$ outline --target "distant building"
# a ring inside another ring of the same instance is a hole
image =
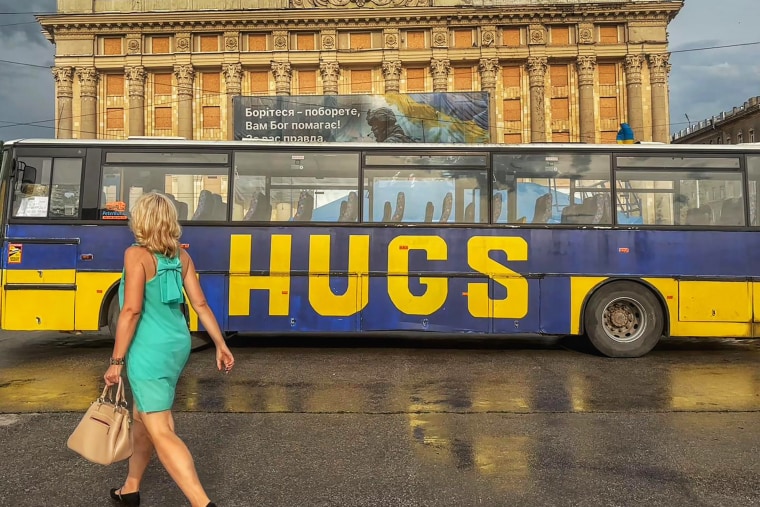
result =
[[[671,141],[676,144],[735,144],[760,142],[758,135],[760,131],[760,95],[750,99],[741,106],[699,122],[674,134]]]
[[[501,143],[552,142],[614,143],[621,122],[631,124],[637,140],[669,142],[668,58],[667,26],[683,6],[682,0],[371,0],[58,0],[57,14],[38,16],[45,34],[56,46],[55,65],[57,138],[121,138],[129,136],[174,136],[212,140],[233,139],[232,97],[244,95],[317,95],[489,91],[492,141]]]

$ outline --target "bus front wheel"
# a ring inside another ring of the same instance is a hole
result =
[[[658,342],[662,336],[664,325],[662,308],[658,299],[649,289],[640,284],[629,281],[620,281],[604,285],[593,294],[586,305],[584,321],[586,333],[593,346],[601,353],[609,357],[640,357],[649,352]]]

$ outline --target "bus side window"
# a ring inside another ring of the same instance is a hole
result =
[[[77,158],[56,158],[31,157],[19,159],[19,166],[20,174],[17,180],[14,194],[13,217],[30,218],[75,218],[79,216],[82,167],[82,160]]]
[[[760,202],[760,156],[747,156],[747,165],[749,177],[749,204],[750,224],[753,226],[760,226],[760,221],[758,218],[758,206]]]

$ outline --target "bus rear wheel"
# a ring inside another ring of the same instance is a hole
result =
[[[663,311],[659,301],[652,291],[638,283],[627,281],[620,281],[605,285],[596,291],[587,302],[585,311],[584,322],[586,333],[593,346],[602,354],[609,357],[640,357],[652,350],[662,336],[664,325]]]
[[[118,294],[114,294],[109,304],[107,316],[107,325],[109,332],[110,337],[115,340],[116,334],[117,324],[120,311]]]

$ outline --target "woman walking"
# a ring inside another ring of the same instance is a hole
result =
[[[182,440],[176,435],[171,411],[177,382],[190,354],[190,335],[181,307],[184,289],[193,308],[215,344],[217,369],[229,372],[234,364],[234,358],[227,346],[214,315],[206,301],[189,254],[180,248],[179,240],[181,232],[176,209],[168,197],[157,193],[149,193],[142,196],[131,211],[130,224],[136,243],[125,251],[124,268],[119,289],[120,312],[111,364],[104,376],[107,386],[119,383],[125,363],[134,398],[133,435],[133,454],[130,458],[127,478],[121,487],[110,491],[111,497],[126,506],[139,506],[141,481],[154,449],[164,467],[194,507],[217,507],[210,500],[200,482],[190,452]]]

